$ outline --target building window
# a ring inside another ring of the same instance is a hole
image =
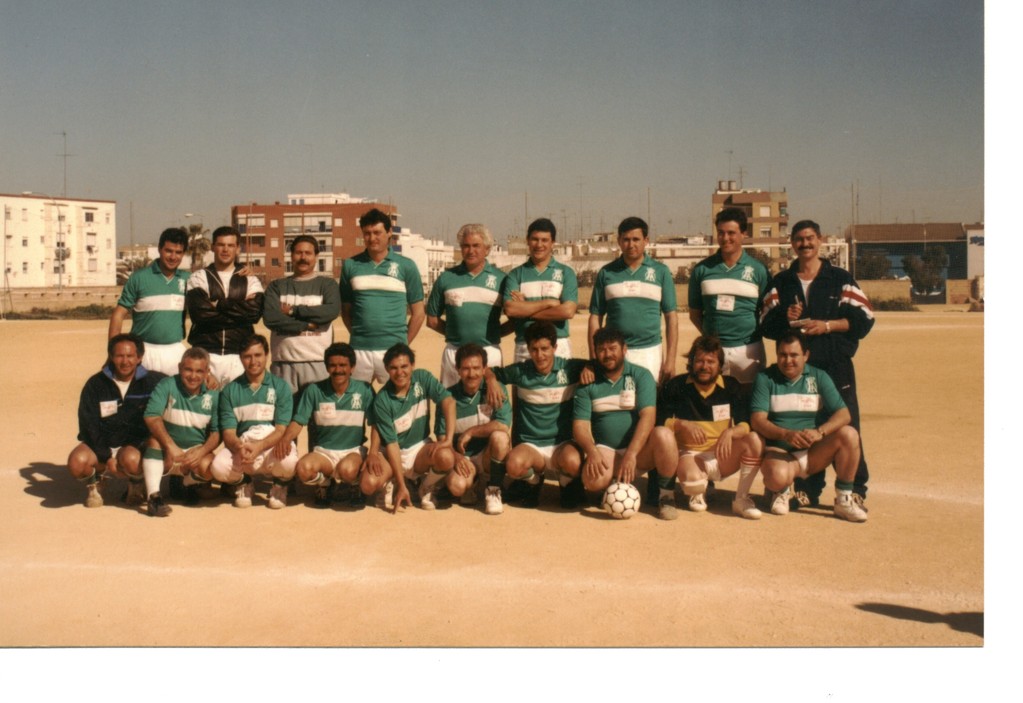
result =
[[[343,225],[343,219],[341,218],[335,218],[334,221],[334,228],[337,229],[341,228]]]
[[[28,264],[27,262],[23,262],[22,267],[22,272],[24,273],[28,273]]]
[[[318,271],[320,272],[324,272],[326,271],[325,264],[325,260],[323,259],[318,259]]]
[[[270,241],[270,248],[276,249],[280,247],[280,242],[279,238],[271,238]]]
[[[27,223],[28,219],[28,213],[27,208],[22,208],[22,221]]]
[[[285,270],[288,274],[293,272],[293,265],[291,261],[290,260],[286,262]]]
[[[279,267],[280,265],[280,260],[277,258],[272,258],[271,263],[272,261],[271,265],[274,267]]]
[[[771,217],[771,209],[770,205],[759,205],[759,217]]]
[[[85,218],[85,222],[90,223],[94,222],[94,212],[88,211],[87,210],[84,214]]]
[[[110,224],[110,214],[111,213],[107,212],[105,214],[105,222],[106,224]]]
[[[319,232],[325,232],[329,231],[327,222],[321,219],[318,223],[319,228]]]
[[[763,237],[770,237],[771,235],[771,228],[769,227],[761,227],[760,230],[760,236]]]
[[[279,227],[279,223],[277,219],[272,219],[271,222],[270,227],[273,228],[277,228]]]
[[[109,238],[107,238],[106,241],[106,247],[108,250],[112,248],[112,240]]]
[[[98,261],[94,258],[90,258],[88,261],[88,272],[98,272]]]
[[[22,241],[22,245],[23,247],[27,247],[28,245],[28,239],[27,237],[23,237]]]

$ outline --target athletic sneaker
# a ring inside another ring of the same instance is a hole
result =
[[[854,492],[852,497],[855,504],[861,508],[865,513],[869,512],[865,504],[865,497],[859,494]]]
[[[376,494],[375,503],[377,508],[390,511],[393,510],[393,505],[394,485],[393,481],[389,480],[384,485]]]
[[[706,498],[704,493],[698,493],[689,496],[689,509],[694,512],[703,512],[707,510]]]
[[[171,507],[165,503],[159,492],[149,495],[147,502],[147,514],[152,517],[167,517],[172,511]]]
[[[665,520],[674,520],[678,518],[678,512],[673,496],[666,495],[660,498],[658,504],[658,518]]]
[[[539,507],[540,497],[544,485],[544,481],[542,478],[534,485],[526,483],[526,493],[521,502],[522,507],[527,508],[535,508]]]
[[[434,491],[436,491],[440,486],[436,483],[427,488],[426,481],[424,478],[419,487],[418,492],[420,503],[420,507],[425,510],[435,510],[437,506],[435,502]]]
[[[732,505],[732,511],[734,514],[744,518],[753,520],[762,518],[762,512],[756,508],[754,502],[751,498],[747,497],[746,498],[733,500]]]
[[[241,508],[247,508],[252,506],[253,486],[252,481],[246,481],[236,485],[235,490],[234,507]]]
[[[503,513],[503,505],[502,501],[501,488],[497,486],[487,486],[485,494],[485,514],[490,515],[498,515]]]
[[[316,486],[315,493],[314,508],[325,509],[330,508],[334,499],[335,485],[332,481],[329,485]]]
[[[585,494],[581,476],[576,476],[567,484],[560,487],[560,491],[559,502],[561,507],[565,509],[577,509],[582,505],[585,500]]]
[[[789,502],[791,497],[791,490],[787,487],[784,492],[775,493],[771,501],[771,513],[779,516],[788,514],[790,510]]]
[[[183,501],[184,505],[189,506],[195,506],[199,504],[201,497],[199,491],[199,484],[189,484],[184,486],[185,495]]]
[[[268,507],[276,510],[286,508],[288,493],[288,485],[274,482],[271,487],[268,493]]]
[[[133,481],[129,480],[127,489],[124,497],[124,501],[127,505],[134,506],[139,506],[146,502],[145,486],[143,481]]]
[[[866,512],[856,503],[851,494],[845,493],[840,493],[835,496],[834,509],[835,515],[846,520],[854,522],[863,522],[867,520],[868,516]]]
[[[97,481],[87,484],[88,493],[84,504],[86,508],[95,508],[102,507],[104,503],[100,490],[100,481]]]

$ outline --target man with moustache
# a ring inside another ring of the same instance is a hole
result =
[[[776,340],[793,328],[801,329],[814,367],[824,370],[834,382],[851,415],[850,424],[860,434],[860,415],[853,358],[860,342],[871,330],[875,321],[870,301],[849,272],[820,257],[821,239],[820,226],[812,220],[801,220],[792,227],[790,241],[797,258],[790,267],[774,277],[764,298],[761,322],[764,336]],[[825,485],[824,471],[807,478],[798,478],[795,485],[796,495],[793,507],[800,505],[816,505]],[[860,456],[854,482],[853,498],[862,507],[866,498],[869,473],[860,438]]]

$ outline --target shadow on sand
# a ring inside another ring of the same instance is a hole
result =
[[[85,485],[71,477],[66,466],[42,462],[34,462],[18,471],[26,482],[25,493],[38,498],[42,507],[52,509],[83,505],[87,492]],[[109,505],[118,505],[126,508],[130,507],[118,500],[126,488],[127,480],[110,477],[104,480],[102,491],[105,503]]]
[[[912,607],[881,603],[860,603],[856,607],[861,610],[900,619],[925,623],[944,624],[957,631],[972,634],[983,639],[984,612],[962,612],[942,614],[927,610]]]

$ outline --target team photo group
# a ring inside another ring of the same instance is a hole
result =
[[[676,493],[690,512],[705,513],[714,483],[738,474],[731,513],[747,520],[821,504],[827,466],[834,467],[834,516],[865,522],[868,472],[863,452],[853,356],[875,321],[869,301],[850,274],[822,257],[820,227],[804,219],[790,229],[794,261],[775,276],[743,249],[748,217],[741,209],[724,209],[715,218],[718,250],[692,268],[687,302],[689,319],[699,333],[687,351],[680,348],[675,282],[669,269],[646,253],[650,235],[645,220],[629,216],[617,228],[620,256],[598,270],[590,298],[586,349],[572,349],[569,328],[580,298],[575,270],[553,256],[558,230],[548,218],[536,219],[527,228],[528,259],[505,274],[487,260],[494,240],[485,225],[466,224],[456,234],[462,261],[439,275],[427,298],[417,265],[391,248],[392,217],[374,207],[359,219],[365,250],[343,262],[338,281],[316,273],[320,244],[314,236],[298,235],[290,244],[291,274],[265,285],[239,259],[239,230],[224,226],[212,232],[213,263],[192,273],[179,270],[189,239],[181,228],[162,232],[156,261],[130,275],[110,319],[106,365],[85,383],[79,402],[79,443],[68,456],[68,470],[86,487],[85,507],[102,507],[106,476],[128,480],[121,499],[151,517],[169,516],[172,502],[190,505],[221,499],[245,509],[256,499],[275,510],[302,501],[296,484],[310,485],[315,507],[356,509],[368,503],[396,513],[408,505],[431,511],[450,502],[499,516],[506,506],[539,507],[546,478],[557,480],[560,508],[573,511],[601,503],[616,517],[628,517],[640,503],[634,484],[646,475],[646,505],[661,520],[678,519]],[[418,367],[411,345],[425,325],[445,339],[439,370]],[[501,339],[514,334],[513,359],[502,358]],[[750,491],[759,473],[765,492],[759,508]],[[768,367],[763,339],[773,340],[776,363]],[[340,316],[349,341],[335,340],[334,321]],[[680,351],[688,368],[675,374]],[[254,330],[261,320],[270,339]],[[304,429],[309,451],[298,447]],[[267,484],[265,501],[254,489]]]

